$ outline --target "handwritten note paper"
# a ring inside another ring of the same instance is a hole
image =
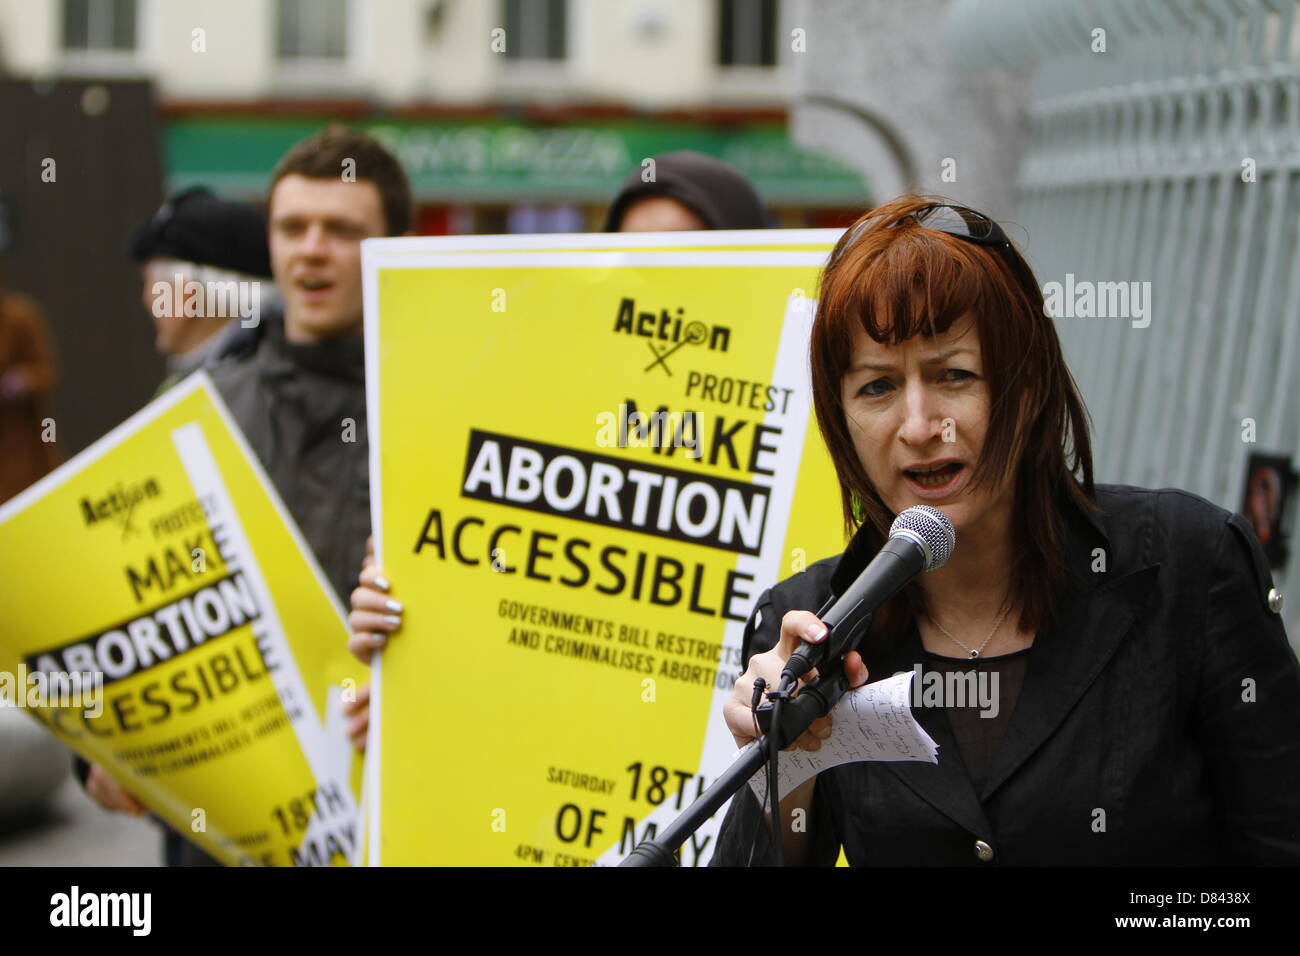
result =
[[[907,671],[849,692],[832,709],[833,732],[815,753],[798,750],[781,753],[778,762],[778,793],[784,795],[824,770],[847,763],[863,761],[923,761],[938,763],[938,745],[915,720],[910,709],[911,687],[915,672]],[[765,770],[759,770],[749,781],[760,802],[766,799],[767,782]],[[751,742],[745,750],[757,745]]]

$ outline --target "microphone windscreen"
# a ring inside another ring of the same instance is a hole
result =
[[[901,532],[912,532],[908,537],[919,538],[926,557],[925,571],[935,570],[945,564],[955,548],[955,530],[946,515],[938,509],[930,506],[914,506],[906,509],[897,516],[890,529],[891,539]]]

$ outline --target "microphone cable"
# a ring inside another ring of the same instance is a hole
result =
[[[797,684],[797,678],[789,678],[783,676],[776,691],[768,693],[767,697],[773,704],[770,727],[766,739],[769,750],[767,768],[767,781],[772,823],[770,830],[776,867],[784,867],[784,826],[780,811],[780,802],[778,780],[778,763],[782,740],[781,733],[781,715],[784,702],[791,697],[791,688]]]

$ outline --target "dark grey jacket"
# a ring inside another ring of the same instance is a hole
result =
[[[368,452],[363,339],[356,335],[312,345],[289,344],[278,322],[269,325],[255,352],[249,357],[226,361],[207,371],[285,503],[345,607],[356,584],[370,529]]]
[[[976,793],[953,740],[945,710],[915,707],[912,712],[940,746],[939,763],[846,764],[819,775],[811,818],[815,864],[833,865],[841,845],[852,865],[1125,865],[1300,864],[1300,666],[1267,596],[1274,583],[1262,552],[1246,520],[1184,491],[1098,485],[1102,516],[1078,521],[1067,544],[1074,589],[1053,626],[1035,637],[1024,685],[982,791]],[[786,610],[819,608],[828,596],[836,559],[827,560],[763,593],[747,628],[745,656],[774,646]],[[720,835],[713,865],[764,864],[770,859],[767,830],[751,792],[734,799]],[[866,654],[872,680],[883,679],[924,659],[915,627],[894,649]],[[1106,572],[1092,573],[1094,548],[1106,550]]]

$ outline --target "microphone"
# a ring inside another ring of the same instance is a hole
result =
[[[955,547],[955,530],[945,514],[932,506],[913,506],[900,513],[891,526],[888,539],[874,558],[841,595],[830,599],[817,616],[829,630],[827,636],[817,644],[803,643],[790,658],[782,673],[782,683],[792,682],[830,660],[835,660],[852,648],[859,630],[879,607],[920,573],[937,569],[947,562]]]

